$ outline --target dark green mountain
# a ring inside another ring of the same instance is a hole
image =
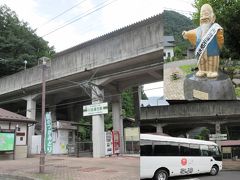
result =
[[[186,48],[190,46],[190,43],[182,38],[182,31],[192,29],[196,27],[191,19],[177,12],[173,11],[165,11],[163,12],[164,24],[164,35],[173,35],[175,39],[176,43],[176,46],[180,48],[183,52],[187,49]]]

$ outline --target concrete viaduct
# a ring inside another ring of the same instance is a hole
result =
[[[123,142],[122,112],[120,94],[124,89],[162,80],[163,76],[163,20],[161,15],[157,15],[91,40],[61,52],[56,54],[54,58],[47,64],[46,103],[53,116],[53,121],[60,119],[65,119],[77,122],[82,116],[82,105],[87,104],[96,103],[106,101],[112,102],[113,124],[114,130],[119,130],[121,134],[121,142]],[[41,117],[39,109],[41,104],[41,98],[42,66],[40,65],[0,79],[0,106],[16,112],[20,107],[24,109],[27,117],[35,119],[39,121]],[[104,156],[104,115],[97,115],[92,117],[92,130],[93,152],[93,157],[100,157]],[[63,104],[68,104],[64,114],[62,110],[59,114],[59,107]],[[29,138],[34,132],[34,128],[29,128]],[[31,146],[31,138],[28,139]]]
[[[158,133],[166,132],[171,134],[176,135],[180,134],[198,127],[206,126],[212,129],[212,133],[220,133],[225,131],[226,126],[240,126],[240,101],[169,101],[170,105],[168,106],[142,107],[141,110],[141,131],[144,132],[150,131],[154,131]]]

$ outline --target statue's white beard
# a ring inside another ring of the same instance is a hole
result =
[[[211,23],[204,23],[200,25],[202,33],[202,36],[204,36],[207,32],[211,26]]]

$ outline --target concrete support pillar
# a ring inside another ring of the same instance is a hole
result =
[[[68,105],[68,116],[66,120],[69,121],[74,121],[74,108],[73,104],[69,104],[71,105]]]
[[[217,134],[221,134],[221,126],[220,122],[216,122],[215,125],[215,133]]]
[[[52,120],[52,122],[55,122],[57,120],[56,115],[56,107],[55,106],[51,106],[50,109]]]
[[[159,123],[155,125],[156,129],[156,133],[160,133],[158,134],[163,133],[163,127],[167,125],[165,124]]]
[[[113,130],[115,131],[119,131],[120,135],[120,152],[121,154],[124,153],[124,148],[125,144],[124,144],[123,127],[122,110],[121,96],[120,95],[116,97],[115,96],[112,102],[112,110],[113,126]]]
[[[92,133],[93,151],[93,156],[94,158],[103,157],[105,156],[105,150],[104,125],[104,115],[95,115],[93,116],[92,117]],[[92,104],[102,103],[103,101],[104,100],[100,97],[103,97],[104,93],[104,91],[96,87],[95,86],[93,91],[92,89]]]
[[[220,122],[216,122],[215,125],[215,133],[217,134],[221,134],[221,123]],[[216,142],[220,148],[221,150],[221,145],[220,141],[216,141]]]
[[[31,96],[31,95],[29,96],[25,98],[24,98],[27,102],[26,113],[26,117],[30,118],[31,119],[35,120],[36,116],[36,101],[34,100],[35,96]],[[32,137],[34,134],[35,128],[35,124],[31,125],[29,125],[28,130],[28,143],[27,141],[28,145],[28,157],[30,156],[32,147]]]
[[[162,124],[157,124],[156,128],[156,132],[159,133],[163,133],[163,128]]]

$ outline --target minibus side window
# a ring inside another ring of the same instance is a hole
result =
[[[140,147],[141,145],[140,154],[142,156],[152,156],[152,141],[148,140],[141,140],[140,143],[141,144]]]
[[[180,144],[180,156],[190,156],[190,148],[189,144],[182,144],[184,143]]]
[[[152,156],[152,145],[141,145],[141,156]]]
[[[200,145],[194,144],[190,144],[190,152],[191,150],[190,155],[193,156],[201,156],[200,147]]]
[[[179,147],[178,143],[170,142],[154,142],[154,156],[179,156]]]
[[[207,145],[200,145],[201,155],[202,156],[210,156],[209,149]]]
[[[213,156],[219,156],[220,154],[220,153],[217,147],[215,146],[209,146],[210,155]]]

